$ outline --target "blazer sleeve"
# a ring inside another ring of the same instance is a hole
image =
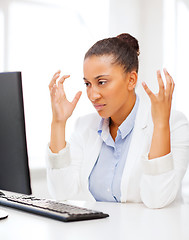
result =
[[[187,169],[189,158],[189,125],[188,121],[184,115],[179,112],[173,114],[170,122],[171,134],[171,153],[159,158],[148,160],[148,154],[144,155],[142,160],[143,162],[143,174],[141,179],[140,190],[141,198],[143,202],[147,207],[152,208],[161,208],[166,206],[173,202],[179,193],[181,189],[181,183],[185,173]]]
[[[75,130],[70,140],[70,143],[66,142],[66,147],[60,151],[56,154],[51,152],[51,151],[48,145],[46,157],[47,171],[47,183],[49,192],[51,196],[58,200],[66,200],[71,199],[77,194],[80,189],[80,179],[79,175],[83,157],[82,142],[83,142],[82,137],[79,133],[78,129],[79,127],[79,118],[75,126]],[[77,134],[74,133],[77,132]]]

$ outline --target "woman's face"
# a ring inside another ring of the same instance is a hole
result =
[[[130,87],[130,81],[131,73],[126,74],[123,70],[122,66],[114,64],[112,64],[112,56],[106,55],[101,56],[92,56],[85,59],[84,64],[84,81],[86,85],[87,94],[89,99],[101,117],[106,118],[110,117],[119,116],[118,114],[122,115],[127,112],[130,105],[130,101],[133,97],[134,87]]]

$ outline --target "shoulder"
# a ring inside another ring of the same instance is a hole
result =
[[[151,107],[149,99],[148,99],[144,97],[139,96],[139,102],[136,118],[135,122],[135,126],[141,127],[143,128],[148,125],[151,125],[152,121],[151,114]]]
[[[151,104],[149,100],[145,98],[140,98],[140,100],[137,119],[137,123],[142,126],[146,124],[152,127],[151,129],[153,128],[153,124],[151,112]],[[189,122],[186,116],[180,111],[176,110],[172,108],[170,116],[170,126],[171,132],[172,132],[176,130],[180,130],[176,132],[178,132],[182,129],[184,129],[187,135],[189,131]]]
[[[172,144],[175,145],[176,143],[180,145],[180,143],[183,147],[184,145],[188,147],[189,145],[189,124],[188,120],[185,115],[181,112],[180,111],[172,110],[170,120],[170,127],[172,142],[173,140]]]
[[[189,123],[188,120],[185,115],[181,112],[176,110],[172,110],[171,113],[170,120],[170,124],[172,128],[176,128],[182,125],[187,125],[188,127]]]
[[[101,117],[97,114],[99,113],[93,113],[91,114],[85,115],[78,118],[75,125],[75,128],[79,130],[80,131],[84,131],[90,129],[97,130],[99,126],[101,119]]]

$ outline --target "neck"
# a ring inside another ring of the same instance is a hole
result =
[[[120,113],[118,114],[117,112],[116,116],[112,116],[110,119],[110,126],[115,127],[117,127],[118,128],[128,116],[131,112],[135,104],[136,100],[136,96],[135,91],[130,97],[127,102],[126,107],[124,104],[124,107],[120,109]]]

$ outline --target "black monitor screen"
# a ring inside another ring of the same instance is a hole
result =
[[[0,189],[15,192],[26,194],[31,194],[30,176],[29,172],[28,161],[27,147],[26,140],[25,125],[24,110],[22,89],[22,85],[21,72],[8,72],[4,73],[0,73]]]

